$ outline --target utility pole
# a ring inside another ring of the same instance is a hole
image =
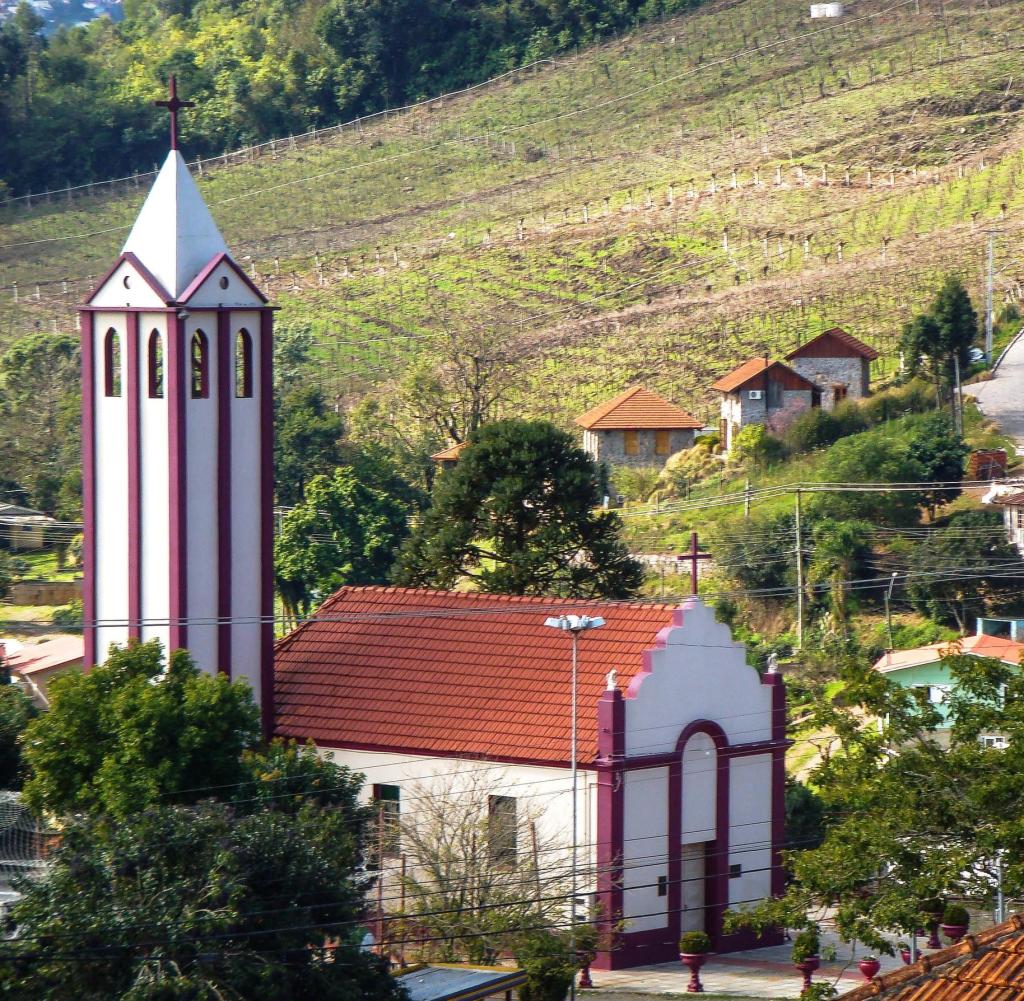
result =
[[[892,628],[892,624],[890,603],[893,590],[899,572],[893,572],[885,596],[885,609],[888,643],[887,650],[892,651],[894,647]]]
[[[955,387],[954,412],[955,428],[959,438],[963,438],[963,396],[961,378],[959,352],[954,354]]]
[[[803,564],[801,518],[801,491],[797,488],[795,496],[795,531],[796,553],[797,583],[797,644],[799,650],[803,648],[804,603]]]
[[[996,865],[997,887],[995,918],[995,923],[998,924],[1006,920],[1006,913],[1005,900],[1003,886],[1003,849],[998,849],[996,855]]]
[[[989,232],[988,237],[985,321],[985,354],[987,363],[991,366],[993,359],[993,325],[994,321],[993,310],[994,233]]]
[[[744,517],[748,520],[750,516],[751,498],[751,485],[750,480],[748,477],[745,481],[744,492]]]

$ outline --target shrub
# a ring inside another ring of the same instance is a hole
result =
[[[708,935],[702,931],[691,931],[683,934],[680,939],[679,944],[679,951],[683,954],[704,954],[710,952],[711,948],[711,941]]]
[[[768,432],[763,425],[753,424],[745,427],[736,435],[732,451],[732,458],[738,463],[764,467],[772,465],[785,457],[786,449],[782,441]]]
[[[842,436],[839,423],[832,414],[819,408],[814,408],[799,415],[787,428],[784,435],[784,442],[790,451],[796,453],[804,453],[833,443]]]
[[[908,414],[925,412],[934,408],[936,404],[935,387],[916,377],[903,385],[879,392],[861,403],[858,409],[870,427]]]
[[[74,599],[67,605],[55,608],[51,615],[51,623],[62,631],[69,633],[82,633],[83,613],[83,603],[81,599]]]
[[[794,963],[801,963],[810,957],[819,955],[820,947],[820,940],[817,928],[806,928],[798,933],[794,939],[792,949],[792,959]]]
[[[713,475],[722,468],[722,463],[714,453],[714,445],[704,445],[703,438],[692,448],[680,451],[670,456],[658,477],[656,494],[659,499],[685,495],[687,488]]]
[[[968,926],[970,920],[968,911],[962,905],[951,904],[945,908],[942,918],[942,923],[946,925],[959,926]]]
[[[558,935],[542,930],[537,930],[521,937],[513,949],[516,962],[526,975],[526,982],[518,992],[520,1001],[563,1001],[576,973],[576,964],[567,947],[567,943]]]
[[[852,400],[844,400],[838,404],[832,412],[832,416],[839,430],[839,438],[859,433],[869,428],[869,423],[863,412],[860,404]]]
[[[936,916],[944,914],[945,904],[941,898],[936,897],[932,898],[927,898],[920,901],[918,907],[920,912],[927,916]]]
[[[660,471],[655,467],[637,467],[615,466],[612,471],[611,478],[614,486],[623,496],[627,501],[646,501],[658,485]]]

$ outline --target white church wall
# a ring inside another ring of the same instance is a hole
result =
[[[668,876],[668,836],[669,770],[666,766],[627,771],[624,776],[623,871],[623,912],[628,922],[628,930],[633,932],[666,927],[668,896],[658,896],[658,876]]]
[[[681,840],[683,844],[691,844],[715,840],[717,828],[717,779],[718,757],[714,742],[706,733],[696,733],[686,743],[682,757],[682,805]]]
[[[224,261],[216,266],[199,287],[188,297],[187,304],[189,309],[216,308],[221,306],[235,308],[255,308],[262,305],[262,300],[239,276],[235,268]]]
[[[729,879],[729,904],[736,905],[756,901],[771,894],[772,787],[772,762],[770,754],[734,757],[730,763],[730,846],[729,865],[741,865],[741,875]]]
[[[209,672],[218,669],[218,654],[215,623],[218,607],[217,504],[217,404],[215,392],[218,374],[216,352],[217,314],[197,312],[190,315],[185,324],[184,358],[189,366],[191,338],[200,329],[208,339],[207,357],[209,394],[205,399],[192,398],[189,378],[185,388],[187,533],[186,537],[187,583],[187,642],[189,650],[198,665]]]
[[[140,426],[141,586],[142,640],[159,639],[165,652],[169,651],[170,572],[169,563],[169,470],[166,314],[141,314],[139,325],[140,400],[139,413]],[[153,330],[161,337],[164,363],[163,397],[154,398],[149,397],[148,361],[148,344]]]
[[[126,306],[148,308],[158,308],[165,304],[143,277],[134,264],[126,259],[120,263],[100,289],[91,297],[91,304],[97,307],[118,309]]]
[[[128,467],[127,370],[126,329],[124,314],[100,312],[95,315],[93,345],[94,372],[95,468],[96,513],[94,542],[96,555],[95,614],[98,622],[120,622],[125,624],[98,626],[96,633],[97,660],[104,660],[111,642],[124,643],[128,638],[127,617],[129,583],[128,558]],[[107,397],[104,390],[104,339],[109,328],[115,330],[120,340],[121,378],[121,396]]]
[[[626,754],[630,756],[673,752],[680,733],[680,719],[714,721],[723,727],[730,745],[771,739],[771,689],[761,685],[757,672],[746,664],[744,646],[733,640],[727,626],[715,620],[713,608],[697,603],[687,607],[684,613],[685,629],[673,627],[666,631],[666,646],[650,652],[652,671],[644,671],[635,676],[628,691],[636,697],[626,699]]]
[[[261,499],[260,479],[263,459],[261,454],[259,389],[260,385],[260,317],[257,312],[231,313],[232,350],[228,355],[235,366],[234,340],[243,328],[250,334],[252,346],[251,398],[239,398],[234,395],[235,371],[230,382],[233,391],[230,403],[231,427],[231,493],[232,615],[239,620],[232,627],[231,643],[232,677],[245,677],[249,682],[258,701],[260,697],[261,632],[259,621],[261,609],[261,547],[259,534]]]

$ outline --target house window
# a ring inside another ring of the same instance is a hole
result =
[[[377,812],[378,834],[377,842],[381,856],[392,857],[398,855],[400,847],[400,786],[374,783],[372,793]]]
[[[160,334],[157,330],[153,330],[149,336],[148,345],[148,397],[153,398],[164,398],[164,373],[162,340]]]
[[[204,399],[209,397],[209,350],[208,339],[203,331],[198,330],[192,335],[191,346],[191,397],[195,399]]]
[[[1006,736],[1000,735],[981,735],[978,740],[982,747],[1002,750],[1007,748],[1008,744]]]
[[[668,882],[668,876],[662,875],[657,878],[657,897],[663,897],[667,896]]]
[[[104,395],[108,397],[121,397],[121,354],[119,337],[115,329],[111,328],[106,331],[104,339]]]
[[[768,379],[766,390],[766,406],[770,409],[775,409],[782,406],[783,398],[783,386],[781,382],[775,379]]]
[[[742,877],[742,864],[731,864],[729,867],[729,878],[732,879]]]
[[[515,862],[517,853],[517,813],[516,798],[507,796],[493,795],[488,797],[488,842],[490,859],[493,864],[511,864]]]
[[[947,685],[928,685],[928,699],[931,704],[940,704],[944,703],[951,687]]]
[[[624,451],[626,455],[634,456],[639,454],[639,439],[637,430],[626,430],[623,432],[624,446]]]
[[[848,391],[848,387],[844,384],[832,384],[833,400],[834,404],[838,404],[847,397]]]
[[[252,340],[248,331],[242,327],[236,336],[235,355],[235,398],[252,398]]]
[[[660,455],[670,455],[670,431],[661,429],[655,431],[655,454]]]

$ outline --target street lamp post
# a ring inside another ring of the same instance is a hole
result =
[[[570,948],[575,963],[576,943],[576,918],[578,838],[578,817],[577,796],[578,774],[577,721],[578,645],[581,632],[602,627],[606,623],[602,617],[582,615],[563,615],[546,618],[545,625],[570,634],[572,645],[571,692],[571,748],[570,752],[572,805],[571,810],[571,887],[570,932]],[[576,977],[574,973],[570,990],[570,998],[575,1001],[576,993]]]

